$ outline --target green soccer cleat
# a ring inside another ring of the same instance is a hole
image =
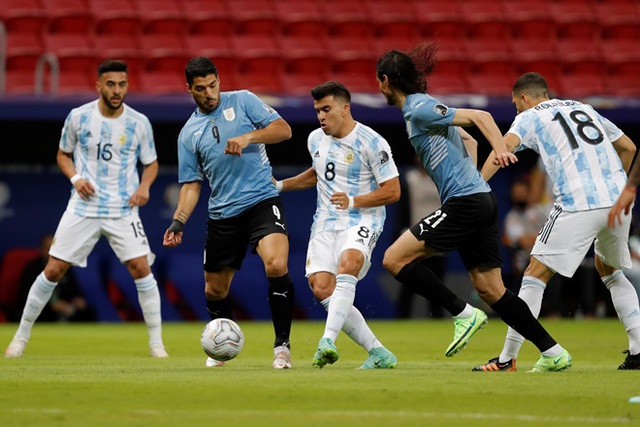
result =
[[[474,307],[474,313],[470,316],[466,318],[455,318],[454,323],[455,328],[453,341],[449,346],[445,354],[446,357],[452,357],[466,347],[472,336],[486,325],[488,321],[487,315],[481,310]]]
[[[358,369],[391,369],[396,368],[398,362],[396,356],[384,347],[379,347],[369,350],[369,357],[365,361]]]
[[[318,347],[313,358],[312,366],[321,369],[327,364],[332,364],[336,362],[339,358],[339,353],[332,340],[328,338],[322,338],[319,342]]]
[[[572,367],[572,359],[570,355],[567,350],[563,349],[562,353],[558,356],[546,356],[542,355],[538,361],[534,365],[532,370],[527,371],[531,373],[536,372],[558,372],[568,370]]]

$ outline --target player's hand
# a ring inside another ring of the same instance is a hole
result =
[[[337,209],[343,210],[347,210],[348,208],[349,202],[349,198],[347,194],[343,192],[340,192],[333,194],[330,199],[330,202],[337,207]]]
[[[493,160],[493,164],[502,168],[509,166],[511,164],[515,164],[518,160],[517,156],[510,152],[503,152],[501,153],[496,153]]]
[[[236,155],[240,157],[243,149],[249,145],[249,139],[244,135],[237,136],[239,137],[230,138],[227,142],[224,153],[231,155]]]
[[[611,209],[608,215],[608,226],[612,228],[616,226],[616,219],[618,224],[622,224],[622,219],[621,217],[623,210],[625,215],[629,215],[632,206],[635,200],[636,194],[634,190],[636,190],[626,186],[620,195],[614,206]]]
[[[177,220],[175,218],[169,228],[165,232],[163,240],[163,246],[172,248],[177,246],[182,243],[183,230],[184,224]]]
[[[74,187],[80,196],[83,200],[87,201],[95,194],[95,190],[91,183],[87,179],[81,178],[75,182]]]
[[[129,206],[132,208],[136,206],[142,206],[146,205],[150,197],[148,188],[139,187],[132,196],[129,201]]]

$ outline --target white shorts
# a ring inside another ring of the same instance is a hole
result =
[[[538,236],[530,254],[552,270],[566,277],[572,277],[595,240],[595,253],[608,265],[617,269],[627,269],[631,267],[631,259],[628,244],[628,238],[631,221],[631,215],[622,215],[622,225],[618,224],[613,229],[607,226],[609,208],[575,212],[565,212],[555,205]]]
[[[136,212],[128,216],[119,218],[88,218],[79,216],[69,211],[65,211],[58,225],[49,254],[54,257],[81,267],[87,267],[87,258],[102,235],[106,237],[111,247],[121,262],[125,262],[129,260],[143,256],[147,256],[150,266],[156,257],[151,251],[141,219]]]
[[[360,225],[341,231],[325,231],[319,232],[311,236],[308,248],[306,262],[306,278],[318,272],[327,272],[336,275],[338,271],[339,261],[343,252],[348,249],[354,249],[360,251],[364,256],[364,263],[358,275],[358,280],[361,280],[367,273],[371,265],[371,255],[377,242],[378,234],[372,231],[369,227]]]

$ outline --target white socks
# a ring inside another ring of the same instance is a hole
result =
[[[160,296],[156,281],[152,273],[147,276],[134,281],[138,292],[139,303],[142,310],[144,319],[148,329],[150,344],[158,343],[162,343],[161,309],[160,302]]]
[[[323,338],[328,338],[335,342],[339,332],[343,327],[350,312],[353,307],[353,303],[355,298],[355,290],[357,282],[357,278],[353,276],[339,273],[336,277],[336,285],[329,302],[327,310],[328,312]]]
[[[361,312],[353,305],[344,323],[342,329],[353,341],[364,348],[367,352],[376,347],[382,347],[382,344],[381,344],[368,326]],[[332,297],[328,297],[320,303],[328,310],[329,305]]]
[[[41,272],[36,279],[30,289],[20,322],[18,329],[15,335],[23,338],[27,341],[30,337],[31,331],[34,323],[50,299],[57,282],[51,282],[45,277],[44,272]]]
[[[540,312],[544,292],[546,285],[543,281],[531,276],[524,276],[518,296],[528,305],[533,315],[537,318]],[[499,362],[503,363],[516,358],[524,341],[524,337],[514,330],[513,328],[509,327],[507,333],[503,349],[499,357]]]
[[[616,270],[612,275],[602,277],[602,280],[611,293],[612,301],[618,316],[627,331],[629,342],[629,352],[633,355],[640,353],[640,312],[638,296],[633,286],[620,270]]]

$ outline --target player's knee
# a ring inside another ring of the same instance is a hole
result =
[[[130,274],[134,280],[142,278],[148,276],[151,272],[150,266],[146,260],[143,256],[142,258],[138,258],[127,261],[126,264]]]
[[[205,289],[205,296],[208,301],[218,301],[223,299],[227,296],[228,292],[228,289],[215,288],[210,286],[206,286]]]
[[[322,301],[329,297],[333,292],[335,286],[331,283],[321,280],[316,280],[310,279],[309,284],[315,297],[318,301]]]
[[[267,277],[281,277],[288,273],[287,262],[286,258],[280,257],[275,257],[277,258],[272,258],[264,261],[265,270]]]
[[[69,269],[70,265],[62,261],[52,262],[51,261],[46,264],[44,271],[44,274],[47,279],[52,282],[59,282],[63,277],[67,271]]]
[[[397,259],[391,253],[388,248],[385,252],[383,259],[383,265],[385,269],[395,277],[399,272],[402,267],[399,264]]]

